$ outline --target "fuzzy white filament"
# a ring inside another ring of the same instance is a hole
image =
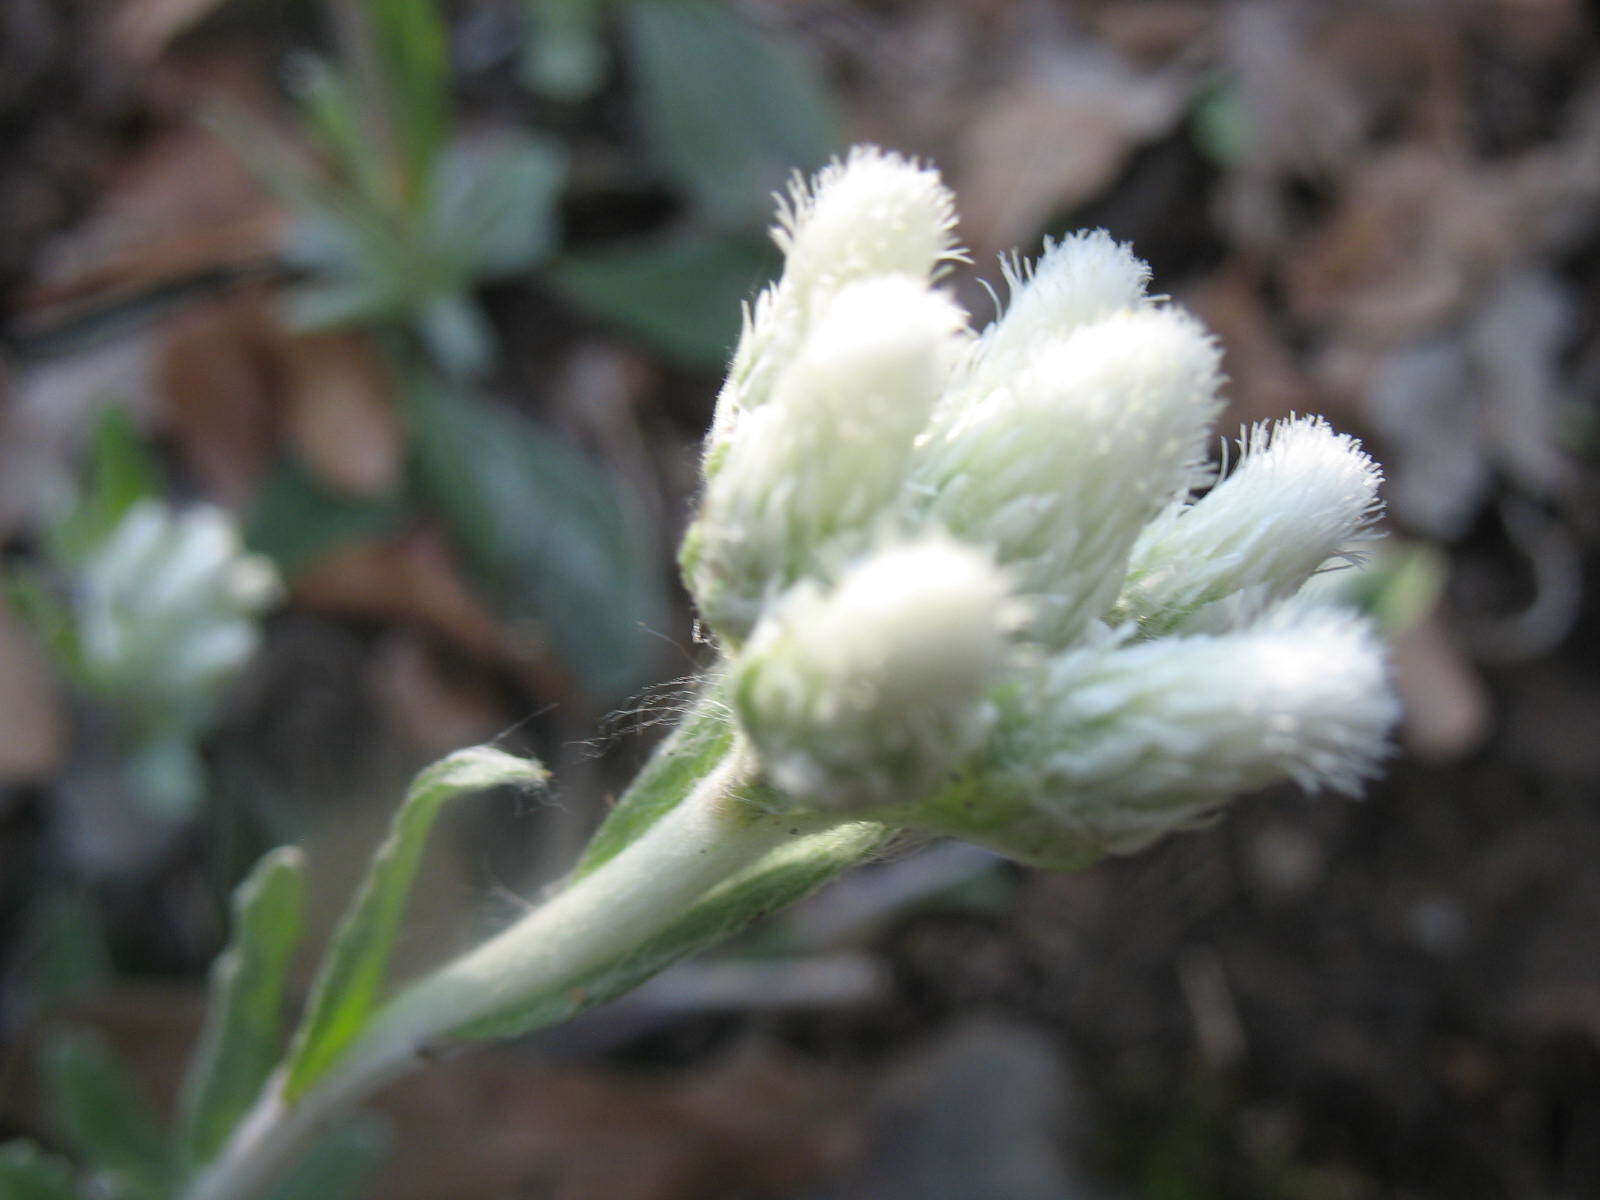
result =
[[[919,509],[958,537],[990,547],[1034,607],[1033,634],[1046,643],[1064,646],[1111,606],[1138,531],[1177,493],[1196,481],[1208,432],[1218,406],[1218,351],[1196,321],[1172,307],[1122,311],[1048,343],[992,391],[959,407],[945,407],[917,453],[912,480]]]
[[[1334,432],[1321,417],[1298,417],[1270,426],[1258,423],[1240,439],[1241,460],[1234,472],[1195,503],[1170,507],[1143,532],[1134,548],[1118,612],[1154,634],[1175,628],[1222,628],[1296,593],[1314,572],[1364,538],[1382,508],[1378,493],[1382,472],[1354,438]]]
[[[786,793],[821,808],[848,811],[913,800],[980,745],[989,728],[989,710],[982,695],[1000,670],[1008,617],[1004,579],[979,553],[939,539],[888,548],[851,569],[834,591],[803,584],[767,616],[732,669],[728,687],[733,706],[770,779]]]
[[[945,384],[956,350],[962,314],[948,298],[901,274],[858,281],[836,293],[779,382],[770,404],[745,415],[728,448],[723,467],[708,483],[698,520],[686,539],[682,558],[686,575],[707,619],[722,636],[738,640],[751,630],[764,604],[783,588],[808,575],[826,576],[869,544],[879,520],[901,492],[913,442]]]

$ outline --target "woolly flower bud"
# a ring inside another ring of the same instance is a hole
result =
[[[989,729],[989,711],[982,699],[1002,661],[1007,611],[1003,578],[979,553],[939,539],[888,548],[853,567],[831,593],[809,583],[797,587],[762,623],[731,670],[728,693],[739,723],[755,748],[767,778],[790,796],[813,807],[852,811],[914,799],[979,746]]]
[[[941,408],[931,433],[919,446],[912,476],[921,511],[964,540],[991,547],[1033,609],[1032,634],[1050,644],[1065,645],[1110,607],[1138,532],[1170,499],[1196,481],[1209,426],[1218,406],[1218,351],[1196,321],[1174,308],[1118,312],[1045,346],[1003,386],[961,405]]]
[[[936,170],[869,145],[853,148],[842,162],[835,160],[816,175],[808,188],[797,175],[786,203],[781,203],[774,237],[786,257],[784,286],[832,286],[877,274],[902,273],[927,279],[941,261],[959,256],[953,233],[956,223],[955,201]]]
[[[1078,327],[1127,309],[1145,306],[1149,267],[1133,255],[1130,245],[1117,243],[1103,230],[1077,232],[1057,243],[1047,238],[1042,256],[1032,264],[1016,257],[1002,258],[1002,272],[1009,289],[1009,303],[1003,315],[984,331],[972,355],[966,387],[980,391],[1002,383],[1009,374],[1028,365],[1045,345]]]
[[[853,282],[883,275],[906,275],[927,283],[941,262],[963,257],[954,240],[955,200],[934,169],[871,146],[858,146],[820,171],[808,184],[798,174],[779,204],[778,222],[771,233],[787,259],[781,280],[764,292],[747,312],[742,335],[721,394],[707,450],[708,475],[720,469],[719,454],[740,415],[769,401],[780,377],[833,293]]]
[[[254,652],[258,638],[254,617],[275,599],[280,586],[267,560],[244,554],[234,525],[220,509],[201,507],[179,514],[154,501],[135,504],[85,564],[79,610],[79,647],[88,683],[103,693],[136,696],[146,707],[192,711]]]
[[[1348,546],[1366,537],[1382,506],[1377,494],[1382,472],[1353,437],[1335,433],[1321,417],[1302,417],[1251,428],[1240,440],[1242,458],[1236,470],[1196,503],[1171,507],[1146,529],[1134,547],[1118,614],[1138,621],[1145,632],[1228,627],[1297,592],[1329,559],[1350,558]]]
[[[1042,663],[1032,680],[1001,693],[1000,730],[986,754],[984,770],[939,804],[933,822],[942,830],[984,841],[1026,862],[1081,863],[1107,851],[1135,851],[1166,832],[1201,821],[1234,795],[1282,781],[1354,795],[1376,769],[1399,711],[1387,684],[1381,648],[1369,624],[1349,614],[1290,604],[1248,629],[1226,634],[1179,637],[1125,645],[1108,636]]]
[[[884,276],[854,283],[837,293],[778,383],[771,403],[744,416],[719,471],[709,480],[697,521],[686,536],[681,556],[685,577],[707,620],[722,636],[738,640],[750,631],[765,601],[806,575],[826,575],[865,547],[902,488],[911,447],[944,385],[957,350],[961,313],[949,300],[910,276]]]

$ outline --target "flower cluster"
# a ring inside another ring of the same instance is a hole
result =
[[[1316,418],[1295,418],[1245,433],[1234,469],[1215,485],[1205,455],[1221,405],[1219,349],[1193,317],[1148,292],[1148,268],[1102,231],[1048,243],[1036,263],[1004,262],[1009,305],[982,333],[935,283],[946,262],[964,257],[953,241],[954,201],[932,169],[872,148],[860,148],[791,191],[775,231],[787,268],[750,308],[707,445],[703,501],[681,551],[685,578],[727,657],[727,698],[767,778],[795,808],[871,817],[982,841],[1028,862],[1074,862],[1133,846],[1207,815],[1237,792],[1284,779],[1350,793],[1375,770],[1397,712],[1376,638],[1361,620],[1317,608],[1298,594],[1315,572],[1347,562],[1377,515],[1379,471],[1357,443]]]
[[[205,505],[180,513],[158,502],[146,500],[134,505],[84,563],[78,607],[80,665],[88,687],[107,697],[137,696],[139,706],[188,719],[207,708],[217,692],[254,653],[259,638],[257,615],[276,599],[280,585],[269,561],[244,552],[234,524],[224,511]]]

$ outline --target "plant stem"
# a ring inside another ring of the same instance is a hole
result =
[[[291,1101],[285,1096],[282,1074],[275,1075],[220,1155],[197,1176],[184,1200],[259,1200],[317,1136],[375,1089],[424,1060],[431,1049],[453,1031],[507,1009],[526,998],[553,992],[627,953],[670,926],[708,889],[738,873],[800,832],[792,818],[762,813],[740,799],[752,776],[746,755],[735,751],[687,796],[614,858],[557,894],[511,927],[411,986],[379,1013],[359,1039],[309,1090]]]

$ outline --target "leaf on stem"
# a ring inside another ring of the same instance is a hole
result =
[[[436,157],[449,132],[448,38],[445,23],[434,0],[364,0],[377,57],[383,68],[393,132],[414,190],[429,177]]]
[[[657,748],[593,835],[573,872],[572,880],[583,877],[616,855],[686,797],[722,760],[733,743],[733,727],[721,700],[709,692],[701,695],[688,715]]]
[[[291,1103],[332,1065],[360,1033],[377,1006],[404,908],[431,827],[443,805],[456,797],[504,785],[534,787],[544,783],[548,772],[537,762],[512,756],[485,745],[456,752],[425,769],[414,781],[392,825],[390,834],[374,854],[368,874],[333,940],[319,973],[288,1059],[285,1095]]]
[[[180,1127],[180,1150],[189,1166],[204,1165],[218,1151],[257,1096],[280,1056],[285,975],[300,929],[304,895],[305,856],[296,847],[283,847],[267,854],[233,893],[231,942],[213,966],[206,1023],[185,1084]]]

